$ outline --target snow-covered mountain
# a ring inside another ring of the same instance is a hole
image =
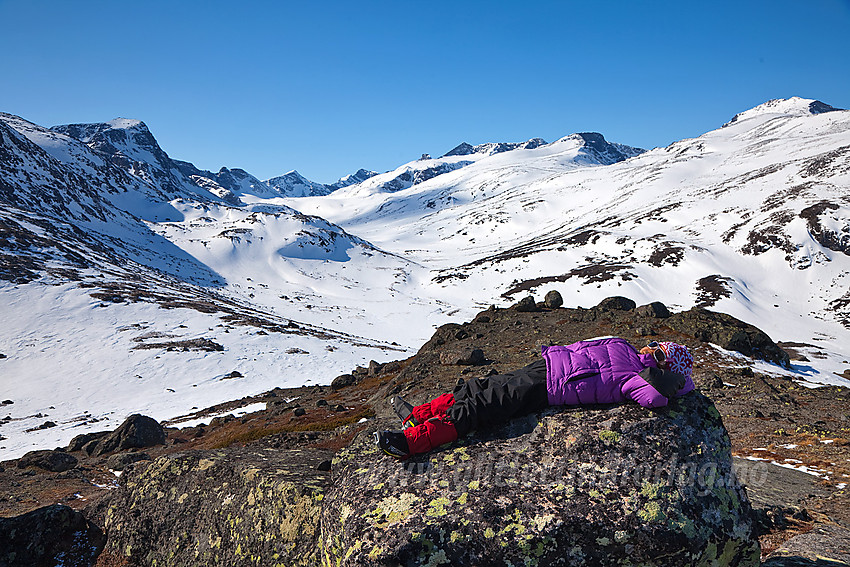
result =
[[[314,196],[322,196],[331,193],[333,189],[323,184],[311,181],[302,176],[298,172],[293,170],[283,175],[271,178],[265,182],[276,190],[283,196],[297,197]]]
[[[327,218],[389,252],[395,252],[434,270],[434,283],[451,295],[514,298],[523,292],[551,285],[586,306],[616,291],[643,302],[661,298],[674,306],[713,305],[761,326],[777,336],[800,333],[800,340],[845,336],[850,318],[847,278],[850,249],[850,114],[811,100],[772,101],[744,113],[720,129],[602,167],[599,159],[588,159],[586,147],[574,135],[521,153],[502,153],[398,193],[386,193],[367,182],[321,199],[299,199],[298,208]],[[356,203],[345,198],[357,192]]]
[[[362,170],[332,185],[315,184],[295,172],[264,182],[235,167],[212,173],[166,156],[142,122],[125,120],[45,129],[12,115],[0,114],[0,303],[4,317],[0,342],[0,379],[10,418],[0,429],[0,460],[33,448],[61,444],[80,431],[109,428],[95,420],[119,421],[136,410],[163,420],[209,404],[284,385],[326,382],[357,364],[402,357],[418,348],[438,324],[467,318],[491,304],[508,305],[528,293],[559,289],[567,304],[589,306],[610,295],[625,295],[641,303],[660,300],[676,310],[704,304],[765,329],[775,339],[807,344],[812,362],[795,366],[793,376],[809,382],[843,383],[850,338],[850,113],[812,100],[794,98],[771,102],[741,113],[714,132],[648,151],[608,142],[598,133],[571,134],[549,144],[537,138],[521,143],[461,144],[437,159],[425,156],[383,174]],[[39,430],[47,419],[58,425]]]
[[[365,181],[341,189],[334,196],[340,199],[347,199],[356,194],[361,196],[377,192],[390,193],[401,191],[466,167],[483,160],[490,164],[505,160],[509,162],[520,161],[534,150],[539,150],[545,153],[563,153],[568,146],[575,153],[570,158],[575,164],[588,165],[607,165],[640,154],[644,150],[623,145],[608,143],[600,133],[582,133],[568,136],[550,144],[539,138],[534,138],[522,143],[487,143],[474,146],[463,142],[439,158],[434,158],[424,153],[420,159],[404,164],[392,171],[371,176]],[[439,177],[442,184],[451,183],[450,177]],[[496,161],[489,158],[500,156]]]
[[[376,172],[360,168],[357,172],[343,177],[333,184],[322,184],[307,179],[294,170],[280,176],[269,179],[265,183],[276,190],[280,196],[289,197],[322,196],[327,195],[340,188],[360,183],[376,175]]]

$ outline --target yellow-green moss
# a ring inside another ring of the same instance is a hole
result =
[[[621,436],[619,432],[608,430],[602,430],[598,433],[600,440],[607,444],[614,444],[619,441]]]

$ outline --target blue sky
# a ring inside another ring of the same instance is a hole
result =
[[[538,136],[550,141],[576,131],[599,131],[610,141],[650,148],[717,128],[735,114],[773,98],[800,96],[850,109],[850,0],[700,2],[570,1],[337,2],[105,1],[0,0],[0,109],[44,125],[105,121],[119,116],[144,120],[168,154],[203,168],[240,167],[263,179],[295,169],[315,181],[330,182],[361,167],[384,172],[427,152],[438,156],[461,142],[518,141]]]

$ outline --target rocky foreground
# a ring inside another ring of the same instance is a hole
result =
[[[189,429],[164,428],[142,416],[132,416],[118,431],[76,438],[67,449],[37,452],[0,467],[0,565],[573,565],[837,565],[850,560],[850,504],[845,487],[850,474],[850,389],[834,387],[807,389],[784,377],[761,374],[720,354],[709,343],[788,367],[796,356],[792,344],[782,348],[757,329],[728,316],[699,309],[671,315],[661,303],[638,307],[625,298],[609,298],[593,309],[562,309],[554,295],[541,304],[528,299],[509,309],[489,309],[466,324],[442,326],[414,357],[384,365],[374,364],[335,379],[332,386],[273,391],[232,405],[265,400],[268,409],[240,418],[217,418],[207,425]],[[535,360],[541,344],[564,344],[604,334],[624,337],[637,347],[656,338],[686,343],[695,354],[694,378],[699,390],[658,411],[632,405],[555,409],[518,419],[498,430],[481,432],[404,464],[378,453],[371,442],[371,431],[398,427],[387,400],[397,393],[418,404],[464,381],[511,370]],[[821,478],[768,463],[797,462],[823,471]]]

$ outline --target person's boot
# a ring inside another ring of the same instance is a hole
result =
[[[388,455],[397,459],[406,460],[412,456],[409,448],[407,439],[405,435],[402,431],[389,431],[374,432],[375,442],[382,451]]]
[[[459,437],[454,424],[445,417],[440,418],[436,417],[430,419],[423,423],[403,430],[403,433],[406,438],[408,448],[408,452],[412,455],[427,453],[441,445],[455,441]]]
[[[402,422],[402,428],[405,429],[416,425],[417,423],[412,413],[414,406],[399,396],[394,396],[391,401],[394,411]]]

